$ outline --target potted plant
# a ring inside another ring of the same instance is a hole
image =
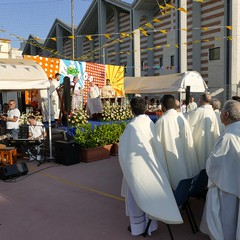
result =
[[[90,123],[86,123],[88,124],[83,124],[78,126],[75,133],[74,138],[75,142],[80,146],[80,150],[81,160],[84,162],[90,162],[110,157],[110,153],[112,137],[111,132],[111,125],[109,124],[105,124],[98,126],[94,125],[93,128]]]
[[[112,155],[118,155],[118,147],[120,136],[121,136],[123,132],[126,127],[127,122],[118,122],[120,123],[115,123],[111,125],[111,127],[112,145],[110,153]]]

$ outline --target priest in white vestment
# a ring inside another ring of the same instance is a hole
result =
[[[176,106],[175,99],[173,95],[164,95],[162,98],[162,109],[165,114],[156,121],[155,126],[157,135],[163,147],[166,159],[168,169],[169,177],[170,182],[173,189],[176,189],[177,185],[182,179],[191,178],[199,173],[199,168],[194,146],[193,141],[192,133],[189,125],[186,119],[175,110]]]
[[[90,81],[90,88],[87,94],[87,109],[88,115],[93,116],[93,114],[97,114],[102,112],[103,108],[102,103],[100,96],[100,91],[97,85],[92,81],[91,83]]]
[[[211,101],[211,104],[216,115],[219,126],[220,134],[221,134],[225,131],[225,127],[223,123],[221,122],[220,115],[221,103],[217,98],[213,98]]]
[[[187,112],[189,112],[195,110],[197,107],[197,103],[193,100],[195,100],[193,96],[190,96],[189,99],[189,104],[187,106]]]
[[[51,83],[53,87],[53,91],[51,96],[54,112],[54,117],[57,121],[58,120],[60,111],[60,102],[58,94],[57,89],[60,85],[60,79],[61,75],[58,73],[56,73],[55,76],[55,78],[51,80]]]
[[[220,134],[219,126],[215,112],[210,104],[211,98],[210,94],[205,93],[200,97],[199,101],[200,107],[190,112],[185,115],[189,123],[191,129],[194,142],[195,148],[196,153],[200,169],[201,170],[206,168],[206,161],[210,154]]]
[[[127,126],[120,139],[119,148],[119,160],[123,175],[122,195],[125,197],[126,213],[130,220],[130,225],[129,229],[132,235],[139,235],[144,233],[149,218],[153,220],[149,228],[148,234],[157,229],[157,220],[171,224],[178,224],[183,222],[170,185],[168,180],[166,164],[163,149],[157,139],[154,124],[148,116],[143,113],[146,111],[146,104],[144,99],[140,97],[135,97],[131,100],[130,104],[135,117]]]
[[[240,171],[240,102],[233,100],[229,100],[225,104],[221,112],[221,120],[226,127],[225,131],[218,140],[206,164],[206,170],[209,178],[208,191],[203,215],[200,227],[201,231],[209,235],[212,240],[235,240],[240,239]]]

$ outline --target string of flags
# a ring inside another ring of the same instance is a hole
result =
[[[48,38],[56,42],[58,38],[65,38],[72,39],[85,38],[89,41],[93,41],[94,37],[98,37],[102,35],[107,39],[112,41],[86,54],[73,60],[89,60],[93,59],[93,55],[97,52],[116,43],[120,43],[124,42],[124,40],[129,38],[133,39],[133,35],[136,34],[136,31],[126,32],[98,34],[78,35],[72,36],[54,37]],[[159,18],[155,18],[150,21],[142,25],[138,29],[145,37],[149,36],[149,33],[159,32],[165,35],[171,31],[188,31],[188,29],[175,29],[171,30],[165,29],[157,29],[154,27],[154,23],[161,23],[161,20]],[[35,42],[23,38],[14,34],[10,33],[9,35],[15,37],[19,40],[23,41],[29,44],[37,47],[43,50],[49,51],[51,53],[62,58],[68,59],[69,58],[54,49],[49,48],[37,43],[37,41],[44,40],[37,37],[34,38]],[[167,14],[174,10],[183,12],[187,14],[187,10],[183,7],[177,8],[173,5],[169,4],[162,5],[158,4],[162,15]],[[232,36],[226,36],[221,38],[217,37],[209,39],[202,39],[186,42],[181,44],[187,45],[195,44],[203,42],[218,41],[225,39],[229,41],[232,41]],[[154,47],[144,49],[140,49],[140,51],[152,51],[156,49],[174,47],[179,48],[180,44],[176,43],[177,44],[170,44],[166,43],[168,44],[154,46]],[[211,29],[222,28],[227,28],[228,30],[232,30],[232,26],[216,26],[208,27],[202,26],[191,29],[194,30],[198,30],[207,31]],[[105,54],[105,56],[110,56],[120,54],[130,54],[134,51],[122,51],[120,52],[112,52],[108,54]],[[205,0],[193,0],[196,2],[205,3]],[[114,39],[115,35],[119,35],[119,39]],[[0,29],[0,32],[7,32],[3,29]]]

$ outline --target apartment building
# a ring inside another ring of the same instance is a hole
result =
[[[240,5],[237,0],[180,0],[176,1],[170,0],[136,0],[131,4],[118,0],[94,0],[79,25],[75,28],[74,37],[74,60],[120,65],[125,66],[125,76],[156,76],[194,70],[199,72],[208,84],[210,91],[216,94],[216,96],[224,100],[240,93],[239,85],[240,44],[240,13]],[[34,44],[31,50],[27,43],[23,53],[33,55],[40,48],[39,55],[44,56],[71,59],[73,55],[71,26],[56,19],[44,43]]]

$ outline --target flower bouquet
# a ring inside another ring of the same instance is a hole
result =
[[[89,123],[88,122],[89,117],[85,110],[81,109],[77,109],[79,110],[72,111],[70,115],[68,117],[68,121],[70,126],[77,127],[83,124]]]
[[[105,104],[103,108],[101,119],[103,121],[120,121],[127,120],[133,118],[133,115],[131,110],[130,105],[121,106],[116,104]]]

